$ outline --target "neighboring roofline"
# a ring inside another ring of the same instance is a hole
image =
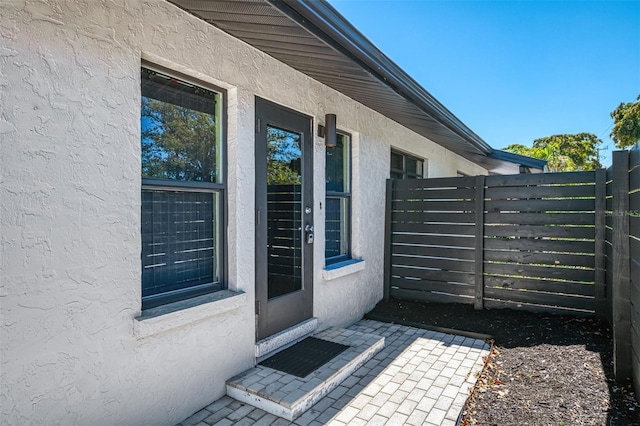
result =
[[[548,161],[521,155],[501,150],[493,150],[488,156],[495,159],[519,164],[526,167],[544,170],[544,169]]]
[[[334,48],[351,58],[402,96],[411,101],[418,107],[465,140],[481,152],[488,155],[495,150],[475,133],[404,71],[391,60],[330,5],[326,1],[310,0],[266,0],[271,4],[329,44]]]

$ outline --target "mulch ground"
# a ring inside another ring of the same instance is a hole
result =
[[[510,310],[475,310],[469,305],[433,304],[391,300],[380,302],[370,314],[400,322],[407,322],[491,335],[494,340],[493,352],[487,357],[485,368],[465,407],[461,424],[465,426],[480,425],[601,425],[640,426],[640,409],[630,383],[618,384],[613,378],[611,331],[604,322],[593,318],[578,318],[566,316],[546,315]]]

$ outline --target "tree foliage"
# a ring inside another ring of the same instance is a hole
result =
[[[599,158],[599,147],[602,142],[596,135],[589,133],[580,133],[576,134],[561,134],[535,139],[531,148],[521,144],[513,144],[508,146],[503,150],[518,154],[528,156],[535,158],[546,160],[547,162],[546,170],[550,172],[593,170],[602,167]]]
[[[534,156],[533,150],[532,148],[521,144],[512,144],[502,149],[504,150],[512,153],[536,158],[540,158],[539,156],[535,155]]]
[[[620,103],[616,109],[610,114],[614,121],[614,125],[611,134],[611,136],[617,148],[623,149],[632,146],[640,140],[640,94],[637,102],[629,103]]]
[[[142,173],[144,177],[185,181],[196,181],[217,182],[216,146],[217,132],[215,119],[213,115],[149,98],[143,96],[142,101]]]
[[[301,182],[301,157],[300,136],[296,134],[275,128],[269,127],[267,133],[267,185],[281,185],[288,184],[299,185]]]
[[[216,182],[217,167],[216,162],[216,123],[213,115],[146,97],[142,97],[142,175],[147,178],[166,179],[184,181],[193,181]],[[301,152],[299,135],[275,128],[270,127],[267,136],[267,184],[301,184]]]

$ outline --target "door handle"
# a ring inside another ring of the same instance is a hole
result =
[[[308,224],[305,227],[306,243],[309,244],[313,244],[314,240],[314,232],[313,234],[314,229],[312,225]]]

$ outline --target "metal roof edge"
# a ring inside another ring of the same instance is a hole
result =
[[[354,60],[402,96],[406,98],[465,140],[481,152],[489,154],[495,150],[483,140],[426,90],[381,51],[329,4],[324,0],[266,0],[271,4],[305,27],[315,35]]]
[[[521,155],[501,150],[493,150],[488,156],[495,159],[515,163],[527,167],[543,170],[547,163],[547,161],[545,160],[535,158]]]

